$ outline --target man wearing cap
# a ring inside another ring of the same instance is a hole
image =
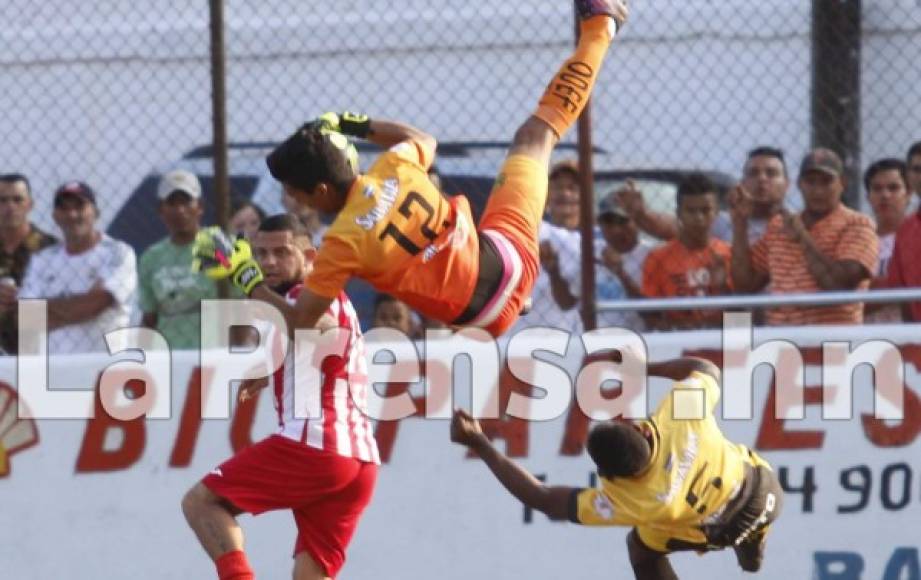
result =
[[[164,175],[158,186],[159,213],[169,235],[146,250],[140,258],[139,273],[140,284],[139,305],[143,315],[142,324],[159,331],[172,349],[197,349],[200,345],[200,300],[218,298],[216,283],[203,274],[192,271],[192,244],[199,230],[203,212],[200,182],[194,174],[184,170],[175,170]]]
[[[16,354],[18,350],[18,321],[17,294],[28,263],[33,254],[57,242],[56,238],[39,229],[29,221],[29,215],[34,206],[30,184],[26,176],[18,173],[0,175],[0,346],[7,354]]]
[[[801,163],[798,182],[806,207],[798,216],[784,209],[769,222],[765,235],[751,247],[745,235],[734,235],[732,254],[732,276],[738,292],[757,292],[770,283],[771,294],[783,294],[866,289],[877,266],[878,240],[872,220],[867,216],[846,207],[841,201],[845,186],[843,164],[839,156],[829,149],[819,148],[808,153]],[[769,325],[844,324],[861,324],[863,320],[863,303],[821,307],[812,306],[771,308],[766,312],[766,320]],[[750,200],[735,198],[732,204],[733,227],[739,232],[751,211]]]
[[[53,218],[63,234],[63,243],[54,245],[34,255],[30,261],[18,297],[22,299],[47,299],[48,354],[89,352],[108,352],[104,333],[129,326],[132,303],[137,286],[136,258],[131,247],[106,235],[97,228],[99,213],[95,192],[84,182],[65,183],[55,191]],[[30,331],[32,321],[20,320],[20,327],[28,329],[20,336],[34,336]]]
[[[597,260],[603,267],[596,269],[596,296],[598,300],[607,301],[622,300],[642,297],[642,280],[643,266],[653,244],[640,238],[638,227],[617,199],[617,192],[612,192],[600,203],[597,220],[605,243],[597,249]],[[636,311],[598,311],[597,318],[599,328],[617,326],[640,332],[646,329],[644,321]]]

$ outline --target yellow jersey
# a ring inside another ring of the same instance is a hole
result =
[[[725,438],[716,423],[713,411],[719,399],[719,386],[711,375],[694,371],[688,378],[677,382],[651,418],[645,421],[653,435],[652,455],[649,466],[637,476],[611,479],[601,477],[601,488],[581,490],[575,494],[570,516],[572,521],[586,525],[612,525],[635,526],[644,544],[655,550],[665,552],[692,544],[704,549],[707,542],[701,526],[718,521],[730,500],[741,490],[745,474],[745,464],[767,466],[766,462],[745,446],[733,443]]]

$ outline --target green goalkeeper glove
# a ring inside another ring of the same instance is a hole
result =
[[[318,116],[317,121],[323,130],[338,132],[347,135],[362,138],[366,138],[370,131],[370,120],[368,116],[362,114],[350,112],[334,113],[336,112],[328,112]]]
[[[256,286],[263,282],[264,276],[256,261],[253,259],[251,247],[246,240],[240,239],[234,242],[217,226],[201,229],[197,234],[192,246],[193,258],[192,270],[196,272],[203,271],[210,279],[219,280],[229,278],[234,285],[239,288],[248,296]]]

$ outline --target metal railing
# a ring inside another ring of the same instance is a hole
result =
[[[868,291],[842,291],[794,294],[732,295],[721,296],[641,299],[610,301],[597,301],[596,306],[599,311],[635,311],[639,312],[685,310],[713,310],[759,308],[771,308],[791,306],[822,306],[846,304],[855,302],[870,303],[899,303],[921,301],[921,288],[902,288]]]

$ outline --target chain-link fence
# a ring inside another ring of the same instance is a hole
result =
[[[612,50],[594,93],[591,132],[595,148],[595,196],[599,199],[632,177],[649,210],[674,215],[676,185],[692,170],[704,170],[722,192],[742,173],[747,151],[762,144],[782,148],[794,178],[802,155],[813,145],[830,146],[843,155],[847,174],[852,177],[880,156],[904,158],[907,145],[920,138],[916,63],[921,61],[921,5],[915,0],[714,2],[659,0],[633,5],[630,23]],[[443,145],[437,164],[447,193],[466,192],[479,212],[515,127],[525,119],[574,41],[574,12],[569,1],[504,3],[493,0],[438,3],[409,0],[331,2],[291,0],[233,1],[224,3],[228,154],[231,195],[251,199],[269,214],[285,210],[279,186],[269,178],[262,159],[270,147],[304,121],[324,111],[351,109],[408,122],[435,134]],[[166,172],[181,168],[197,175],[203,188],[201,224],[215,224],[212,131],[212,83],[209,4],[165,0],[93,3],[58,0],[40,3],[9,0],[0,9],[4,19],[0,104],[7,128],[0,149],[3,170],[28,176],[35,205],[28,219],[58,237],[68,237],[54,209],[56,187],[74,179],[87,183],[95,192],[99,215],[96,226],[132,247],[142,271],[135,288],[122,292],[136,322],[149,313],[148,324],[185,315],[195,331],[194,302],[214,290],[185,276],[183,252],[174,243],[145,261],[142,254],[186,217],[166,217],[156,190]],[[642,288],[642,256],[609,250],[599,232],[596,256],[580,258],[578,241],[558,242],[573,232],[561,231],[543,236],[555,247],[561,275],[576,278],[580,263],[597,263],[598,299],[629,295],[618,268]],[[39,281],[48,297],[82,295],[97,287],[99,265],[72,260],[66,251],[52,265],[67,284]],[[5,201],[2,227],[7,253],[15,246],[16,217]],[[370,321],[374,293],[363,285],[351,288],[365,321]],[[565,138],[556,159],[576,158],[575,130]],[[852,183],[849,203],[869,212],[861,189]],[[795,182],[790,185],[785,204],[796,210],[803,206]],[[525,324],[571,325],[552,313]],[[79,314],[57,321],[66,326],[85,323],[93,307]],[[704,267],[708,285],[717,276],[711,259]],[[547,293],[535,297],[535,312],[547,305]],[[637,195],[620,202],[636,210]],[[578,301],[579,284],[573,283],[568,292]],[[566,231],[576,223],[557,223]]]

